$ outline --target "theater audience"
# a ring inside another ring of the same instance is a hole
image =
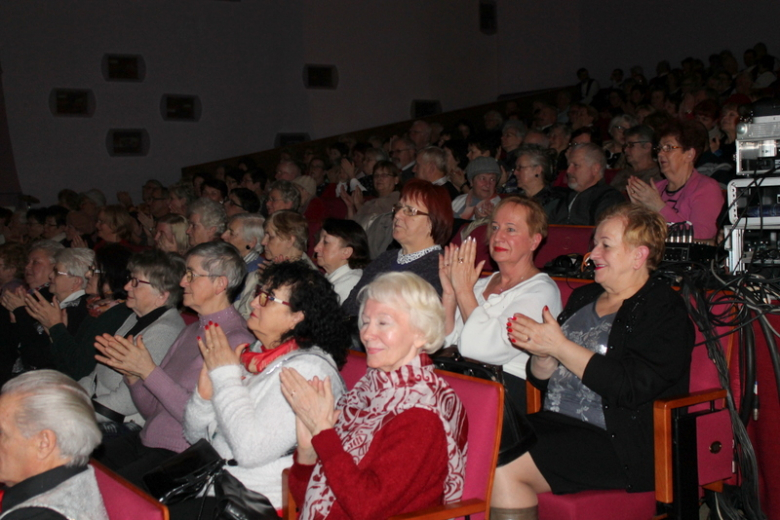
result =
[[[345,301],[352,289],[360,279],[364,268],[370,261],[368,241],[365,231],[355,222],[350,220],[328,219],[323,223],[318,243],[314,249],[317,265],[325,271],[327,279],[332,283],[339,298],[339,302]]]
[[[468,163],[466,170],[466,175],[472,188],[468,194],[461,195],[452,201],[452,210],[455,218],[466,220],[480,219],[490,215],[495,205],[500,199],[497,193],[497,185],[502,173],[501,168],[495,159],[488,157],[478,157]]]
[[[707,141],[707,134],[703,125],[697,121],[673,122],[659,132],[658,160],[661,171],[666,178],[654,187],[636,178],[629,178],[627,191],[631,201],[658,212],[669,223],[686,222],[692,222],[695,240],[713,242],[717,234],[717,218],[723,206],[724,198],[718,183],[714,180],[699,173],[694,166]]]
[[[259,265],[263,263],[263,259],[261,255],[263,251],[262,243],[265,235],[264,229],[265,219],[259,215],[253,214],[239,214],[234,216],[230,219],[226,230],[222,235],[222,240],[234,246],[242,257],[247,267],[247,272],[251,273],[258,269]]]
[[[390,250],[382,253],[365,268],[361,279],[352,291],[343,305],[349,315],[356,316],[358,311],[357,297],[360,289],[369,283],[379,274],[389,271],[409,271],[417,274],[433,285],[437,292],[442,291],[438,276],[438,257],[443,246],[449,241],[452,234],[453,216],[449,196],[445,188],[417,179],[412,179],[404,186],[399,203],[393,209],[393,237],[401,246],[401,250]]]
[[[266,204],[268,215],[270,215],[277,211],[286,210],[298,211],[301,205],[301,196],[299,191],[292,182],[284,180],[277,180],[270,185]]]
[[[694,333],[684,302],[664,278],[652,276],[663,256],[667,225],[657,213],[626,204],[609,209],[597,226],[591,259],[596,263],[595,283],[574,290],[557,322],[548,308],[542,316],[517,313],[508,321],[509,341],[532,356],[527,366],[528,381],[545,393],[543,411],[528,416],[539,440],[528,452],[496,470],[490,518],[537,519],[537,494],[549,491],[560,494],[592,489],[622,489],[637,493],[654,489],[653,442],[653,403],[656,399],[686,393]]]
[[[254,192],[245,188],[238,187],[231,190],[224,204],[225,211],[228,217],[243,213],[258,213],[260,209],[260,200]]]
[[[417,154],[415,163],[413,170],[417,179],[421,179],[446,188],[452,200],[461,194],[448,177],[447,158],[445,152],[440,148],[433,146],[429,146],[420,150]]]
[[[190,205],[196,200],[194,190],[191,183],[185,182],[180,182],[170,186],[169,189],[168,212],[186,217]]]
[[[5,519],[39,519],[43,520],[72,518],[107,519],[107,514],[93,468],[88,465],[90,454],[101,441],[88,395],[71,378],[52,370],[40,370],[22,375],[5,384],[0,395],[0,428],[3,434],[3,463],[0,469],[0,481],[5,487],[0,505]]]
[[[294,370],[305,378],[324,381],[330,393],[337,399],[345,389],[337,371],[345,362],[350,340],[337,296],[323,275],[302,262],[284,262],[268,267],[263,274],[252,304],[253,311],[246,324],[258,340],[240,354],[225,336],[221,322],[215,322],[198,342],[204,362],[197,387],[185,409],[185,437],[190,443],[206,438],[225,459],[236,461],[226,469],[247,488],[265,495],[277,509],[282,505],[281,470],[290,466],[296,442],[295,415],[281,392],[280,369]],[[203,500],[191,499],[171,507],[172,520],[197,518]],[[208,491],[201,518],[218,518],[217,501]]]
[[[282,391],[296,414],[297,446],[290,475],[290,490],[301,507],[301,518],[369,518],[388,517],[458,500],[463,492],[467,449],[468,419],[459,398],[446,382],[435,373],[428,354],[440,349],[444,333],[444,315],[437,291],[412,272],[383,274],[360,292],[360,336],[367,349],[367,374],[341,399],[330,390],[332,380],[312,380],[292,367],[281,369]]]
[[[175,253],[184,256],[189,248],[189,238],[187,233],[189,226],[188,220],[180,214],[171,213],[164,216],[158,220],[155,226],[155,247],[160,250],[166,252]]]
[[[570,190],[568,197],[568,216],[565,223],[569,225],[594,225],[599,214],[608,208],[625,200],[621,193],[604,182],[604,173],[606,165],[606,159],[604,153],[598,145],[591,143],[585,143],[571,149],[568,156],[569,164],[567,172],[568,186]]]
[[[189,248],[218,239],[226,229],[227,217],[223,205],[210,199],[204,197],[194,202],[190,207],[188,215],[188,225],[186,233],[189,239]]]
[[[548,224],[564,224],[568,215],[566,201],[566,191],[550,186],[556,174],[552,167],[552,159],[554,155],[554,151],[543,149],[537,146],[525,145],[518,150],[518,157],[513,172],[517,180],[517,185],[527,197],[532,198],[541,205],[546,215]]]
[[[155,363],[142,338],[135,338],[132,342],[104,336],[96,346],[101,354],[100,361],[122,373],[136,407],[145,420],[143,429],[106,442],[96,458],[138,486],[144,488],[142,476],[173,455],[186,449],[189,445],[183,434],[184,408],[196,386],[203,361],[197,345],[197,336],[204,337],[206,328],[210,323],[218,323],[227,336],[232,349],[251,340],[252,336],[246,331],[246,323],[231,305],[229,295],[239,287],[246,273],[244,263],[233,246],[217,241],[201,244],[192,249],[187,256],[185,273],[180,283],[183,290],[183,304],[198,313],[198,321],[183,329],[160,363]]]
[[[628,114],[623,114],[612,118],[609,124],[608,132],[612,139],[603,144],[608,168],[615,169],[620,169],[625,165],[624,148],[626,141],[625,132],[638,124],[637,119]]]
[[[627,167],[619,171],[609,184],[620,192],[625,192],[629,177],[634,176],[649,184],[660,181],[662,177],[653,153],[654,139],[654,132],[652,128],[642,125],[637,125],[625,131],[624,151]]]
[[[391,160],[396,164],[400,171],[400,175],[401,183],[404,184],[414,177],[414,167],[416,155],[416,148],[414,142],[409,139],[403,138],[396,138],[392,143],[390,153]]]

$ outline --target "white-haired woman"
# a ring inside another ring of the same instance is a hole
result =
[[[243,213],[232,216],[228,223],[226,231],[221,236],[222,240],[235,246],[241,256],[246,264],[248,273],[255,272],[263,261],[262,255],[263,249],[262,243],[265,235],[264,228],[265,219],[261,216],[254,214]]]
[[[307,381],[293,369],[281,370],[282,390],[296,415],[298,443],[290,478],[291,491],[302,506],[301,518],[383,518],[457,500],[462,495],[466,458],[467,417],[462,404],[452,389],[434,373],[428,354],[440,348],[444,337],[444,311],[437,293],[431,285],[415,274],[406,271],[382,274],[360,291],[360,334],[367,351],[368,373],[336,405],[328,381]]]
[[[56,254],[54,267],[49,276],[49,290],[54,296],[50,304],[38,290],[25,296],[25,304],[28,314],[40,324],[47,331],[56,324],[67,322],[67,331],[72,335],[76,335],[81,324],[88,315],[85,289],[95,257],[94,251],[84,248],[70,248],[61,250]],[[51,341],[48,334],[36,327],[23,322],[19,328],[20,340],[19,357],[27,369],[58,368],[51,347]],[[62,309],[68,318],[63,319]]]
[[[623,151],[626,142],[625,133],[628,129],[638,125],[638,120],[629,114],[622,114],[613,118],[610,122],[608,129],[609,135],[613,138],[606,142],[603,147],[607,160],[607,167],[613,169],[619,169],[625,167],[626,163]]]

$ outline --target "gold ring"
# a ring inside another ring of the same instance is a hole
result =
[[[459,258],[458,261],[459,263],[463,263],[464,261],[464,259],[463,258]]]

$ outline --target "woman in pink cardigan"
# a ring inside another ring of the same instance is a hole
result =
[[[718,231],[717,219],[723,207],[724,198],[718,182],[699,173],[694,166],[708,141],[707,131],[702,124],[696,121],[675,121],[671,122],[659,132],[659,145],[656,149],[660,169],[666,178],[654,187],[635,177],[629,177],[627,192],[632,202],[639,204],[659,212],[669,224],[688,221],[693,224],[694,238],[698,241],[714,242]]]

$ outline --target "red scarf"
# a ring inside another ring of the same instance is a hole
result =
[[[298,349],[298,346],[294,338],[293,338],[275,348],[267,349],[264,345],[261,352],[252,352],[246,349],[240,356],[241,362],[250,373],[255,374],[262,372],[265,368],[278,358],[293,351]]]

